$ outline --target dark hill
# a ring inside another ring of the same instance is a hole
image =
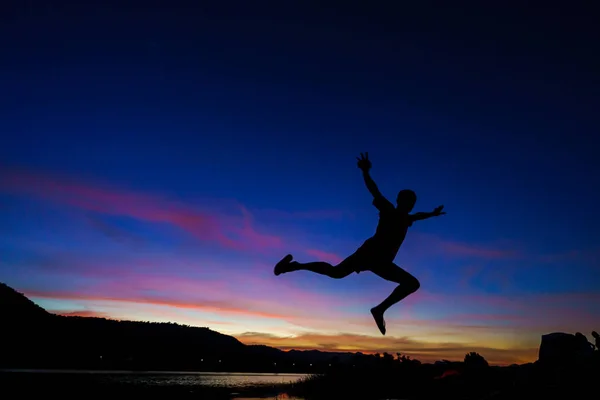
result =
[[[0,282],[0,314],[3,320],[12,324],[25,323],[33,322],[31,321],[33,320],[49,319],[52,315],[29,299],[26,296],[3,283]]]
[[[60,316],[49,313],[22,294],[0,282],[0,311],[3,316],[2,338],[5,344],[0,362],[0,368],[136,369],[145,370],[241,371],[316,372],[321,368],[326,368],[330,363],[353,355],[349,353],[330,353],[317,351],[284,351],[266,346],[246,346],[234,337],[216,332],[208,328],[194,327],[172,323],[121,321],[92,317]]]

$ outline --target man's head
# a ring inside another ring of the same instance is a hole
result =
[[[402,190],[398,193],[397,200],[397,208],[402,211],[408,213],[412,210],[416,202],[417,197],[414,191],[407,189]]]

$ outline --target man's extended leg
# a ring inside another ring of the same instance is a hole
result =
[[[409,295],[417,291],[420,287],[419,280],[400,267],[393,263],[385,264],[370,270],[374,273],[382,278],[399,284],[389,296],[385,300],[375,307],[370,310],[376,322],[378,327],[384,336],[386,332],[385,323],[383,316],[386,310]]]
[[[355,253],[350,256],[335,266],[332,265],[326,262],[316,261],[318,262],[300,263],[292,260],[292,256],[290,255],[285,256],[275,267],[274,272],[276,276],[284,273],[302,270],[306,270],[333,278],[340,279],[345,277],[356,271],[359,259]]]

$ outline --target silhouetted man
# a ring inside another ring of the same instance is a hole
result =
[[[373,196],[373,204],[379,211],[379,222],[374,236],[366,240],[358,250],[336,266],[323,262],[298,263],[294,261],[292,255],[288,254],[275,266],[274,271],[275,275],[300,270],[310,271],[337,279],[343,278],[354,272],[371,271],[382,278],[400,284],[383,302],[370,310],[379,329],[384,336],[386,332],[385,321],[383,317],[385,311],[393,305],[419,289],[420,283],[416,278],[398,266],[393,262],[410,226],[415,221],[445,214],[442,210],[444,206],[439,206],[431,212],[421,212],[410,214],[416,202],[416,194],[411,190],[401,190],[398,194],[396,207],[383,196],[369,174],[371,163],[368,157],[368,153],[361,154],[361,158],[357,157],[358,167],[362,170],[365,183],[368,189]]]

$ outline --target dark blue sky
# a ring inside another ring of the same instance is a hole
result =
[[[0,13],[1,60],[0,160],[8,172],[17,167],[39,174],[58,174],[190,203],[217,204],[223,199],[239,202],[252,211],[277,209],[289,212],[335,210],[349,218],[335,221],[302,218],[284,227],[278,219],[258,221],[276,232],[309,232],[312,247],[344,257],[372,233],[377,219],[354,159],[358,153],[368,150],[373,161],[373,177],[388,197],[403,187],[413,188],[419,197],[416,209],[427,211],[444,203],[448,215],[416,226],[399,255],[430,276],[424,285],[434,292],[455,293],[460,289],[448,286],[474,264],[479,275],[472,277],[468,292],[502,294],[596,292],[600,286],[597,203],[600,198],[599,138],[597,113],[600,98],[598,33],[591,10],[580,8],[504,9],[482,6],[451,8],[430,3],[395,8],[354,2],[334,2],[316,6],[317,2],[219,2],[219,6],[171,2],[168,8],[149,1],[144,8],[89,1],[84,5],[11,2]],[[14,236],[2,246],[14,256],[23,251],[16,238],[35,234],[43,205],[31,204],[8,189],[2,199],[2,234]],[[329,293],[344,293],[347,285],[301,278]],[[429,260],[432,246],[461,254],[453,258],[444,253]],[[111,221],[123,229],[145,231],[130,221]],[[172,240],[146,230],[158,247]],[[10,259],[0,277],[11,283]],[[500,274],[508,283],[499,288],[493,274]],[[471,261],[473,254],[486,254],[492,259]],[[489,256],[493,249],[516,257]],[[374,286],[352,280],[349,287]],[[62,243],[71,249],[79,246],[65,239]],[[264,262],[280,257],[274,251]]]

